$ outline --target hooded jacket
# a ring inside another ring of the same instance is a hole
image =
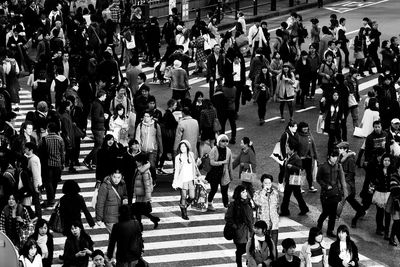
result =
[[[122,200],[127,199],[127,191],[125,182],[122,178],[118,185],[114,185],[110,176],[107,176],[104,180],[99,189],[98,194],[96,208],[96,221],[102,221],[105,223],[117,223],[119,214],[119,208],[122,204]],[[118,197],[117,195],[115,189],[118,193]]]
[[[135,175],[134,184],[134,192],[136,196],[136,202],[149,202],[151,199],[151,194],[153,190],[153,183],[150,171],[150,164],[149,162],[137,168]]]

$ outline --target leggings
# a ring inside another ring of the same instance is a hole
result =
[[[290,116],[291,120],[293,116],[293,105],[292,101],[281,101],[280,104],[280,114],[282,119],[283,117],[283,115],[285,103],[287,103],[289,111]]]
[[[180,200],[180,204],[183,206],[187,205],[186,204],[186,200],[188,192],[189,194],[189,199],[194,199],[195,197],[195,193],[194,186],[193,188],[185,189],[180,189],[181,198]]]
[[[246,253],[246,243],[235,243],[236,247],[236,251],[235,253],[236,257],[236,261],[237,267],[242,267],[242,255]]]
[[[227,202],[229,201],[228,196],[228,192],[229,184],[225,185],[222,185],[220,182],[218,183],[213,182],[210,184],[211,188],[210,192],[208,196],[208,203],[212,203],[213,199],[215,195],[218,190],[218,185],[220,185],[221,189],[222,198],[224,206],[226,206],[230,203]]]

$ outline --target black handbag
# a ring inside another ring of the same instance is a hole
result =
[[[60,205],[58,202],[52,214],[51,215],[49,222],[49,228],[55,232],[58,233],[62,233],[64,228],[63,225],[61,217],[59,207],[60,209]]]
[[[236,231],[231,224],[226,223],[223,230],[223,234],[225,239],[228,240],[233,240],[235,236],[236,232]]]

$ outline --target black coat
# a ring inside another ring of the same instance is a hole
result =
[[[328,262],[331,267],[343,267],[342,261],[339,257],[340,251],[340,243],[338,240],[331,244],[329,251],[329,253]],[[351,252],[352,256],[351,261],[355,261],[355,267],[358,267],[358,260],[359,262],[358,253],[358,249],[354,242],[350,239]]]
[[[113,171],[116,166],[117,163],[121,163],[117,160],[121,160],[122,159],[117,157],[122,156],[121,153],[120,147],[115,143],[110,147],[106,144],[100,149],[98,150],[97,155],[96,176],[96,180],[102,182],[106,176],[110,175]]]
[[[84,214],[90,227],[94,227],[95,223],[86,205],[84,198],[79,194],[66,194],[60,198],[60,216],[61,216],[64,228],[64,235],[68,235],[71,231],[71,226],[74,221],[82,222],[81,217],[81,210]]]
[[[48,256],[46,259],[42,259],[43,267],[50,267],[52,264],[53,259],[54,247],[53,235],[49,232],[47,234],[47,240],[46,244],[48,251]],[[35,240],[36,242],[38,239],[39,233],[34,233],[28,238],[31,238]],[[38,247],[39,253],[41,253],[40,248],[41,247]]]

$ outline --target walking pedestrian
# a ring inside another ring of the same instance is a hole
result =
[[[54,247],[54,243],[53,236],[49,229],[47,220],[42,219],[38,219],[35,226],[35,230],[34,233],[27,239],[32,239],[36,241],[37,245],[41,252],[42,262],[43,267],[51,267],[53,259]]]
[[[342,166],[338,161],[339,152],[337,150],[333,150],[328,154],[328,158],[326,162],[319,166],[317,174],[317,181],[321,187],[321,196],[322,212],[318,219],[318,228],[321,229],[326,218],[329,216],[327,234],[328,237],[333,237],[337,236],[333,233],[335,224],[337,207],[343,196],[347,197],[347,189],[343,170]]]
[[[327,246],[323,240],[322,230],[317,227],[311,227],[309,232],[308,239],[303,245],[299,255],[301,262],[300,266],[305,267],[320,266],[324,267],[328,267]]]
[[[272,175],[267,174],[263,174],[261,177],[262,189],[258,190],[254,192],[253,200],[257,208],[256,218],[266,222],[267,226],[268,234],[271,238],[275,245],[276,250],[275,253],[277,255],[278,234],[279,228],[279,212],[278,214],[279,206],[279,195],[278,191],[274,188],[272,186],[273,179]]]
[[[276,260],[273,264],[274,267],[300,267],[300,259],[299,257],[295,255],[296,245],[295,241],[291,238],[287,238],[283,240],[281,244],[282,248],[282,253],[284,253],[284,255],[283,255]]]
[[[390,194],[386,208],[385,212],[390,212],[393,222],[389,240],[389,245],[393,246],[397,246],[395,239],[396,236],[398,240],[399,243],[400,241],[400,185],[399,166],[397,166],[397,171],[391,176],[390,185]]]
[[[85,231],[81,222],[73,222],[69,231],[70,231],[65,242],[64,247],[64,252],[63,257],[64,265],[62,266],[69,267],[88,267],[89,257],[92,255],[94,243],[89,235]]]
[[[258,92],[258,95],[255,100],[256,100],[258,106],[258,110],[259,124],[261,126],[265,123],[266,105],[270,97],[274,94],[273,83],[273,77],[271,80],[271,76],[269,71],[268,70],[268,66],[264,65],[263,67],[262,65],[261,71],[257,76],[255,80],[255,87],[257,88],[256,92]],[[272,62],[271,64],[271,69],[272,67]],[[276,75],[275,77],[275,82],[276,80]]]
[[[24,155],[28,158],[27,164],[27,168],[30,172],[29,174],[32,178],[32,203],[35,208],[35,215],[39,218],[41,218],[42,214],[40,203],[40,198],[41,192],[40,190],[42,186],[42,176],[41,171],[42,169],[40,160],[38,156],[33,152],[37,150],[37,146],[31,142],[25,143]],[[32,209],[29,207],[30,211]],[[33,212],[30,213],[33,215]]]
[[[110,233],[114,224],[118,222],[119,211],[119,207],[124,204],[128,204],[127,197],[127,193],[126,184],[122,177],[121,170],[117,167],[110,176],[105,177],[104,181],[101,184],[98,193],[96,207],[96,221],[98,225],[103,221],[109,234]]]
[[[254,221],[252,209],[249,201],[247,189],[242,185],[238,185],[235,189],[232,197],[234,201],[229,204],[227,211],[225,215],[225,220],[227,224],[232,226],[235,230],[233,241],[236,247],[236,264],[238,267],[242,267],[242,255],[246,253],[246,245],[248,241],[248,237],[252,235],[254,231],[253,226],[253,221]]]
[[[136,266],[143,253],[143,240],[142,233],[139,222],[135,219],[132,219],[129,205],[122,205],[119,209],[119,219],[118,223],[114,224],[111,233],[107,251],[107,257],[114,263],[116,259],[117,265],[115,266]],[[117,246],[115,258],[113,257],[114,253],[115,246]]]
[[[343,118],[343,107],[340,102],[339,95],[338,91],[334,91],[333,93],[327,101],[321,103],[323,107],[323,111],[325,114],[325,119],[324,132],[328,133],[329,138],[328,141],[328,153],[333,151],[335,145],[341,141],[341,122]]]
[[[247,137],[243,137],[240,143],[241,149],[240,153],[234,160],[232,165],[233,169],[234,169],[239,166],[239,179],[241,179],[241,176],[243,172],[257,173],[256,172],[256,165],[257,165],[255,152],[252,141]],[[254,190],[252,183],[246,182],[242,182],[246,187],[251,197],[253,196]]]
[[[91,170],[93,169],[93,165],[96,165],[97,161],[97,151],[99,150],[103,143],[105,128],[105,120],[107,120],[109,115],[106,113],[104,113],[103,103],[107,96],[105,90],[99,90],[97,93],[97,97],[92,104],[91,111],[91,129],[93,134],[94,140],[94,146],[93,148],[83,161],[83,164]]]
[[[302,171],[302,162],[296,151],[298,147],[298,143],[293,143],[289,141],[287,147],[287,156],[284,161],[285,175],[285,184],[284,194],[281,206],[281,211],[280,216],[290,216],[289,205],[290,198],[292,193],[293,193],[299,205],[300,212],[299,215],[305,215],[310,211],[302,196],[301,189],[301,184],[295,183],[297,182],[292,181],[294,176],[300,176],[300,172]]]
[[[181,197],[180,200],[181,217],[185,220],[189,220],[187,213],[187,207],[189,207],[194,199],[195,195],[195,191],[194,182],[195,178],[200,175],[199,171],[197,167],[193,152],[191,152],[191,148],[190,143],[186,140],[182,140],[179,144],[177,154],[175,157],[175,164],[174,179],[171,186],[175,189],[179,189]]]
[[[152,221],[154,225],[154,229],[157,229],[160,218],[155,216],[151,214],[152,210],[151,199],[151,195],[153,191],[153,183],[152,176],[150,172],[150,163],[146,154],[140,154],[135,158],[137,169],[135,174],[134,185],[134,193],[136,196],[136,200],[133,206],[134,213],[141,226],[142,231],[143,230],[143,226],[141,222],[142,215],[144,215]]]
[[[247,266],[252,267],[257,267],[260,265],[269,267],[272,266],[272,262],[276,259],[277,255],[276,254],[276,246],[269,234],[268,230],[268,226],[266,222],[262,220],[260,220],[254,223],[254,232],[249,239],[246,246]]]
[[[83,212],[88,223],[90,227],[94,227],[95,223],[87,207],[83,197],[80,193],[80,188],[77,182],[73,180],[67,180],[63,185],[62,191],[64,195],[60,199],[60,203],[59,210],[61,219],[62,219],[64,231],[63,233],[66,237],[69,233],[73,222],[77,221],[82,223],[81,212]]]
[[[20,252],[19,262],[21,267],[41,267],[43,266],[42,261],[42,257],[38,249],[38,245],[36,241],[32,239],[29,239],[23,246]]]
[[[208,196],[208,211],[215,211],[215,207],[213,205],[213,200],[216,193],[218,189],[219,184],[221,188],[222,199],[224,207],[227,208],[228,206],[228,190],[230,182],[233,180],[232,159],[232,153],[228,146],[229,139],[226,134],[222,134],[217,137],[216,143],[217,145],[213,147],[209,153],[210,163],[212,167],[210,171],[206,174],[206,180],[211,184],[211,190]]]
[[[317,155],[316,145],[313,137],[310,132],[309,125],[305,122],[299,122],[298,129],[296,133],[296,137],[298,141],[298,147],[297,152],[302,161],[302,167],[306,173],[306,177],[308,184],[309,192],[315,193],[317,190],[313,185],[313,172],[312,174],[314,163],[315,165],[318,158]]]
[[[293,120],[293,101],[296,93],[293,85],[295,84],[295,76],[293,72],[291,71],[291,67],[289,63],[284,63],[282,71],[277,77],[277,92],[276,92],[278,99],[280,103],[280,108],[281,122],[285,122],[285,119],[283,115],[284,109],[285,104],[287,103],[288,109],[289,109],[290,121]]]
[[[43,182],[46,189],[47,200],[43,203],[42,207],[49,207],[55,205],[55,193],[57,188],[57,184],[61,181],[61,172],[63,167],[65,163],[65,145],[63,140],[57,133],[59,127],[54,122],[50,122],[47,127],[48,135],[43,138],[40,150],[41,150],[41,163],[43,163],[43,168],[46,172],[43,178]]]
[[[345,225],[340,225],[337,230],[337,240],[331,244],[329,251],[328,261],[329,265],[333,267],[352,266],[358,266],[359,258],[358,253],[358,249],[354,241],[350,237],[349,228]]]

